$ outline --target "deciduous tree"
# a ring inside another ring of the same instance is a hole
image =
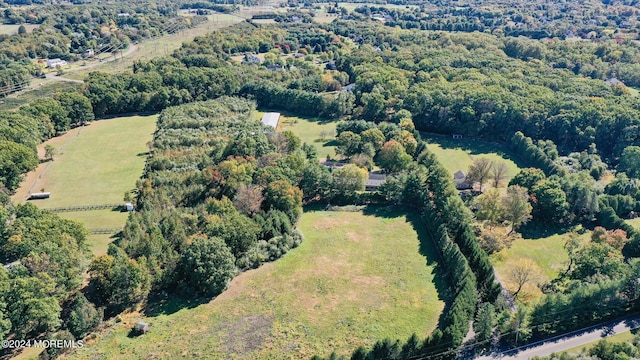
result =
[[[491,226],[497,222],[501,216],[503,212],[501,205],[500,198],[500,193],[498,189],[494,188],[487,191],[475,199],[475,203],[478,207],[478,211],[476,213],[477,218],[480,220],[487,220]]]
[[[253,216],[260,211],[262,203],[264,199],[262,192],[262,188],[258,186],[249,184],[249,185],[242,184],[238,188],[236,192],[233,202],[234,206],[241,212],[249,216]]]
[[[508,186],[506,196],[502,198],[503,216],[511,224],[511,233],[521,225],[527,222],[531,217],[532,207],[529,201],[529,196],[526,189],[517,185]]]
[[[507,286],[509,287],[514,298],[516,299],[525,286],[531,284],[536,285],[541,279],[541,270],[537,264],[532,260],[528,258],[518,258],[509,262],[507,267],[508,269],[506,275]]]
[[[236,273],[235,259],[230,250],[220,238],[210,238],[199,236],[193,240],[191,244],[182,255],[180,262],[180,279],[184,279],[184,286],[189,290],[196,294],[206,296],[216,296],[226,289],[229,281]]]
[[[412,160],[411,156],[407,154],[402,144],[394,140],[390,140],[385,143],[379,152],[377,158],[377,164],[389,172],[395,172],[403,170],[408,167]]]
[[[498,188],[502,183],[507,176],[508,168],[506,162],[502,161],[494,161],[491,166],[491,176],[493,183],[493,187]]]
[[[471,183],[476,182],[480,183],[480,190],[482,191],[483,184],[488,180],[491,172],[491,162],[489,159],[481,157],[473,160],[473,163],[469,167],[467,178]]]

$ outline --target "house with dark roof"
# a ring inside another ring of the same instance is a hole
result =
[[[388,177],[384,174],[374,173],[369,173],[369,176],[365,183],[365,191],[377,191],[380,186],[386,181],[386,177]]]
[[[457,190],[464,190],[471,189],[473,188],[472,184],[467,180],[467,175],[465,172],[461,171],[457,171],[454,175],[454,182]]]

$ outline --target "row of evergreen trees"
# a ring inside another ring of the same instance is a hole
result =
[[[420,211],[423,224],[430,236],[421,240],[431,242],[425,246],[437,246],[445,277],[449,282],[452,295],[448,310],[442,319],[440,327],[420,343],[415,335],[411,337],[404,343],[394,342],[387,339],[379,341],[369,350],[360,347],[352,354],[351,359],[409,359],[422,356],[445,359],[454,357],[469,329],[469,324],[473,321],[478,303],[482,302],[495,303],[501,291],[501,286],[496,282],[494,272],[487,255],[480,247],[470,224],[472,215],[460,198],[449,174],[432,153],[425,149],[421,140],[417,148],[424,149],[419,156],[403,182],[402,198]],[[393,176],[391,182],[398,180]]]

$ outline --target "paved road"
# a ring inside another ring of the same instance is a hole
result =
[[[640,328],[640,314],[636,314],[599,325],[577,331],[564,335],[531,344],[500,354],[491,354],[487,356],[478,357],[477,359],[482,360],[498,359],[509,360],[522,360],[529,359],[535,356],[546,356],[553,353],[557,353],[608,337],[614,335],[624,332]]]

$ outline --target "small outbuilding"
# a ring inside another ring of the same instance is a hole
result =
[[[280,116],[280,113],[273,112],[269,112],[264,114],[261,120],[264,125],[272,127],[276,129],[278,125]]]
[[[47,67],[50,68],[54,68],[58,66],[65,66],[67,65],[67,61],[59,59],[60,58],[57,58],[53,59],[48,59],[46,62]]]
[[[28,200],[35,200],[42,199],[46,199],[50,198],[51,193],[49,192],[39,192],[35,193],[31,193],[29,196]]]
[[[139,334],[145,334],[148,332],[149,328],[149,324],[143,321],[139,321],[134,325],[133,330]]]
[[[135,210],[134,209],[134,207],[132,203],[131,202],[127,202],[124,204],[124,208],[127,212]]]

